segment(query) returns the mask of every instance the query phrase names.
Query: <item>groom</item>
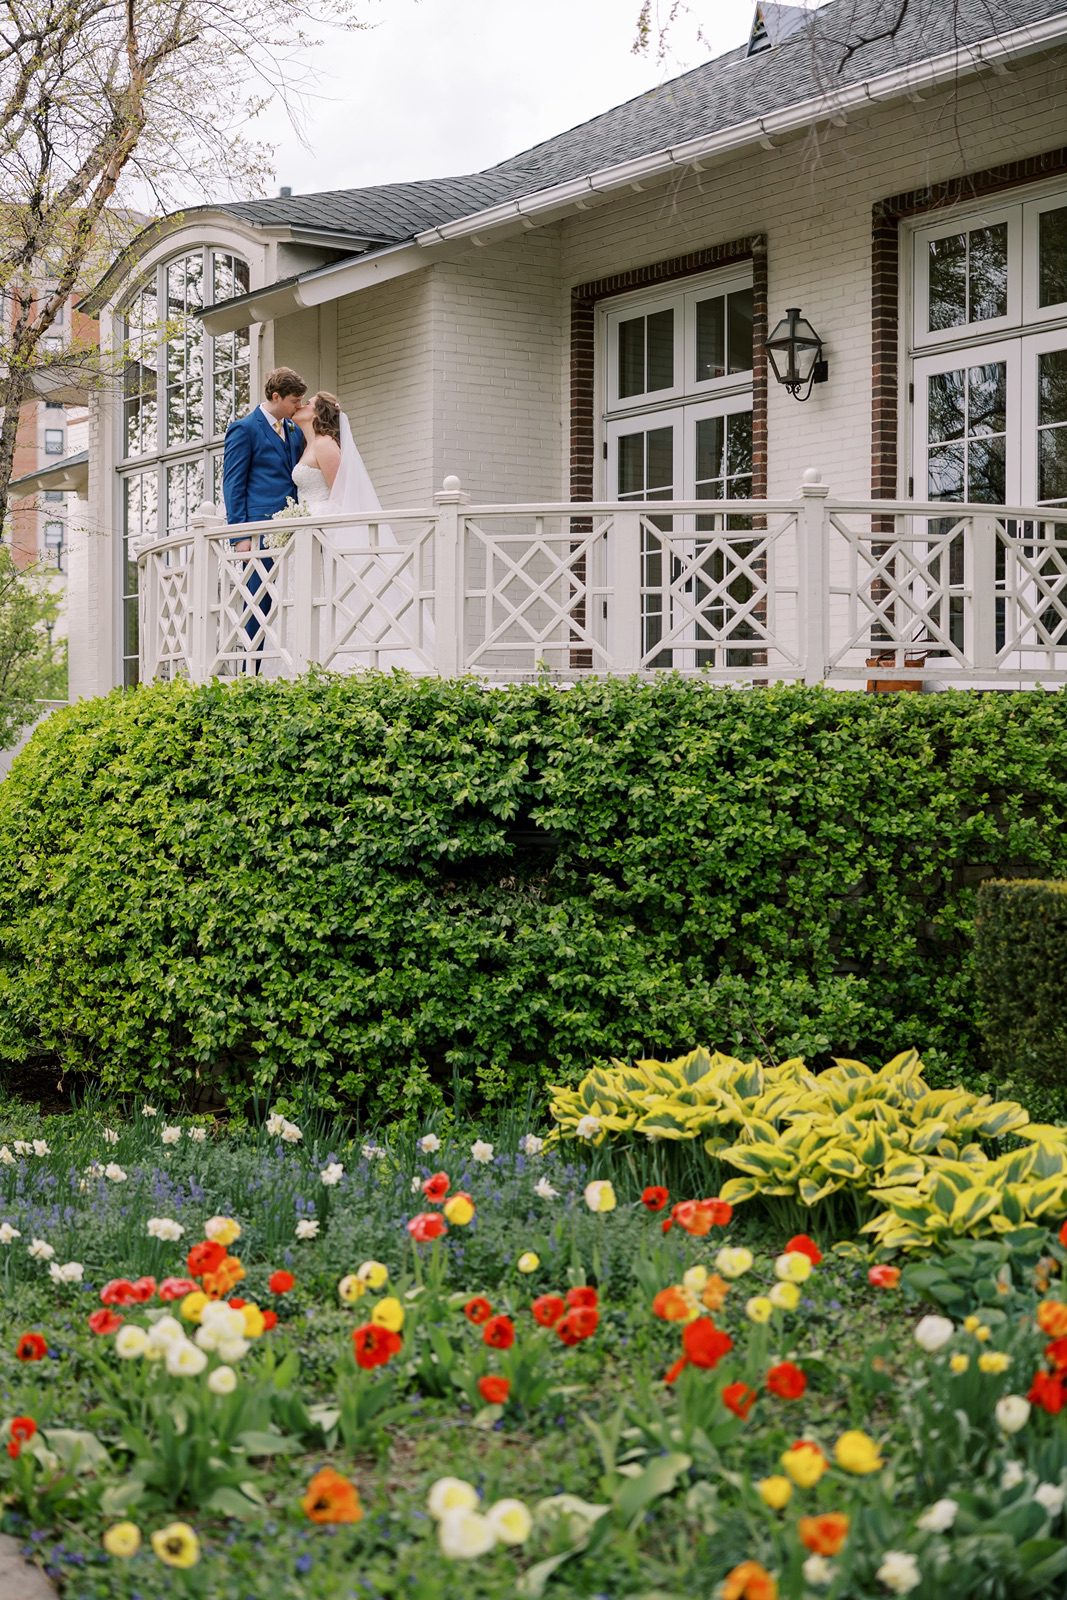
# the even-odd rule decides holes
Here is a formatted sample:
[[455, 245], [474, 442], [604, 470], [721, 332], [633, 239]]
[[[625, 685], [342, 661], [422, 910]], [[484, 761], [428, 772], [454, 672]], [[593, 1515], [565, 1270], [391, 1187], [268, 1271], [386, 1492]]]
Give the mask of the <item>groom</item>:
[[[291, 472], [304, 450], [304, 436], [292, 419], [308, 389], [304, 380], [292, 368], [278, 367], [265, 377], [265, 401], [246, 417], [231, 422], [224, 437], [223, 486], [227, 523], [231, 526], [266, 520], [284, 508], [288, 498], [298, 499]], [[251, 651], [261, 647], [264, 620], [271, 607], [271, 596], [266, 594], [260, 607], [253, 607], [244, 626]], [[245, 585], [248, 593], [253, 596], [263, 584], [259, 570], [252, 570]], [[251, 538], [234, 539], [233, 549], [241, 554], [252, 550]], [[264, 569], [273, 564], [269, 557], [263, 560]], [[261, 537], [256, 548], [263, 548]]]

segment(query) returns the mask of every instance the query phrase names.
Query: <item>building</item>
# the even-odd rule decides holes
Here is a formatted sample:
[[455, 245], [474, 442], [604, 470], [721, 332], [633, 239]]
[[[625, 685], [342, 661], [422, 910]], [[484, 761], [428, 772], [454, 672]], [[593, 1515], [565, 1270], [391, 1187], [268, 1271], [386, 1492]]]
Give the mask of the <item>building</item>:
[[[862, 681], [870, 651], [918, 678], [929, 655], [960, 682], [1067, 681], [1067, 8], [1062, 0], [957, 0], [938, 11], [912, 4], [895, 35], [885, 0], [836, 0], [814, 13], [761, 4], [749, 44], [487, 171], [448, 179], [199, 207], [141, 235], [88, 297], [106, 338], [130, 342], [124, 390], [91, 399], [88, 530], [71, 557], [71, 692], [88, 695], [148, 675], [239, 671], [249, 601], [228, 543], [209, 523], [198, 534], [214, 565], [196, 570], [193, 518], [202, 501], [219, 501], [223, 433], [230, 418], [258, 401], [263, 373], [282, 362], [340, 396], [384, 505], [393, 534], [409, 549], [407, 632], [437, 671], [689, 670]], [[385, 602], [352, 568], [339, 601], [335, 558], [299, 528], [291, 552], [271, 559], [297, 586], [277, 596], [275, 670], [296, 669], [308, 659], [389, 664], [365, 630]], [[767, 337], [795, 311], [821, 339], [791, 392], [768, 361]], [[330, 652], [320, 641], [343, 613], [347, 644]], [[912, 510], [931, 501], [971, 509], [937, 516]], [[165, 344], [156, 329], [164, 314], [184, 330]]]

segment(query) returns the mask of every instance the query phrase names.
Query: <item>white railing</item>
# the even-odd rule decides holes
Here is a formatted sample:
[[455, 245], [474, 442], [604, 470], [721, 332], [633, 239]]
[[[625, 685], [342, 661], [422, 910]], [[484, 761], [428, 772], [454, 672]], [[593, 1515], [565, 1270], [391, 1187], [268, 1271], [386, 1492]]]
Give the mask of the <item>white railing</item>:
[[392, 510], [370, 517], [297, 518], [230, 528], [205, 505], [188, 532], [147, 545], [140, 550], [141, 668], [145, 680], [184, 675], [195, 681], [241, 674], [293, 677], [314, 664], [341, 671], [402, 667], [418, 673], [512, 681], [545, 674], [567, 681], [590, 675], [653, 675], [667, 668], [721, 682], [824, 681], [840, 684], [1014, 687], [1067, 682], [1067, 509], [830, 500], [828, 488], [810, 471], [794, 501], [592, 502], [473, 506], [452, 477], [429, 510]]

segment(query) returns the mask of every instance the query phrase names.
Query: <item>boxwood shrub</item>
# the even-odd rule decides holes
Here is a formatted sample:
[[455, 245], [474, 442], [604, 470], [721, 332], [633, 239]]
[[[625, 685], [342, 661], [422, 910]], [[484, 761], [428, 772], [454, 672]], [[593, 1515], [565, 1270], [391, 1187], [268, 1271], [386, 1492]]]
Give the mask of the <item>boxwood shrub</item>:
[[1067, 1089], [1067, 881], [1022, 880], [990, 881], [980, 886], [977, 909], [975, 945], [975, 974], [980, 1024], [988, 1056], [996, 1056], [1021, 1081], [1030, 1081], [1042, 1088]]
[[440, 1101], [501, 1102], [613, 1055], [669, 1056], [699, 1043], [772, 1057], [845, 1053], [872, 1060], [916, 1043], [936, 1072], [977, 1072], [972, 944], [975, 885], [985, 876], [1067, 874], [1067, 698], [1057, 693], [867, 695], [801, 688], [732, 691], [678, 678], [496, 688], [395, 676], [154, 686], [75, 705], [42, 725], [0, 789], [0, 1061], [44, 1060], [159, 1099], [179, 1099], [214, 1085], [231, 1100], [299, 1079], [322, 1104], [359, 1103], [390, 1114]]

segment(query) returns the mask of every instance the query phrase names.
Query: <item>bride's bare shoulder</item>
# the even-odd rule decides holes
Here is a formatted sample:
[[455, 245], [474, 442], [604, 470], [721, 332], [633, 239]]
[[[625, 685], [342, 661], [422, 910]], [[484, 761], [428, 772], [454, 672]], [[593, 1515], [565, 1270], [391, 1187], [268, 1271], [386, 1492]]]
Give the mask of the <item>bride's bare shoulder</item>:
[[320, 435], [316, 440], [316, 453], [318, 464], [322, 465], [325, 461], [335, 465], [339, 463], [341, 454], [339, 445], [333, 438], [327, 435]]

